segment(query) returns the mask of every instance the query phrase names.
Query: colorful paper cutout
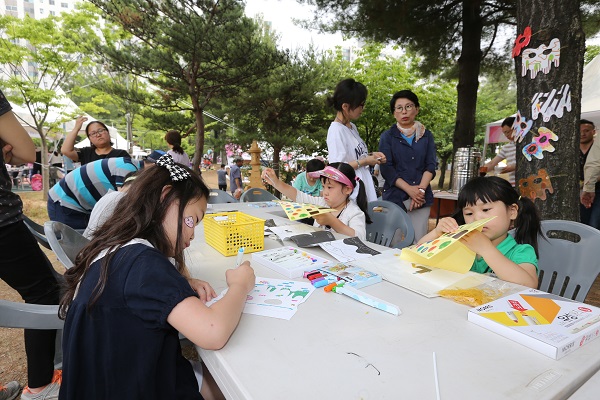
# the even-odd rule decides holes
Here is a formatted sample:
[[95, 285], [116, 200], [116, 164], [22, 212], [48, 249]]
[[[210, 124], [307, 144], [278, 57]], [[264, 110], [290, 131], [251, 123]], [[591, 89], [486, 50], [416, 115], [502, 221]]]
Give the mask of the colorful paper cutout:
[[555, 89], [548, 93], [536, 93], [533, 98], [531, 107], [532, 115], [532, 119], [534, 120], [538, 119], [540, 112], [543, 116], [543, 121], [548, 122], [551, 116], [555, 114], [558, 118], [562, 118], [565, 107], [570, 113], [571, 109], [571, 92], [568, 84], [564, 84], [558, 91]]
[[550, 140], [557, 141], [558, 137], [555, 133], [544, 127], [538, 129], [539, 136], [533, 138], [533, 141], [522, 149], [524, 155], [528, 161], [532, 161], [532, 155], [538, 159], [543, 159], [542, 151], [553, 152], [556, 150], [550, 142]]
[[540, 169], [537, 175], [532, 175], [524, 179], [519, 179], [519, 191], [521, 195], [530, 198], [533, 202], [536, 198], [540, 198], [542, 200], [546, 200], [546, 189], [551, 195], [554, 192], [549, 175], [545, 169]]
[[475, 258], [475, 253], [458, 240], [463, 236], [472, 231], [477, 230], [481, 231], [484, 225], [495, 217], [475, 221], [475, 222], [463, 225], [453, 232], [446, 233], [431, 241], [402, 249], [401, 255], [401, 259], [419, 264], [448, 270], [461, 273], [465, 273], [470, 270]]
[[520, 54], [522, 49], [528, 45], [530, 41], [532, 33], [531, 28], [530, 26], [527, 26], [524, 30], [523, 34], [518, 35], [518, 37], [516, 38], [512, 53], [512, 58], [516, 57]]
[[330, 208], [308, 204], [284, 201], [278, 201], [278, 202], [284, 210], [288, 218], [293, 221], [301, 219], [308, 218], [321, 214], [332, 212], [336, 210]]
[[533, 120], [528, 120], [521, 115], [520, 111], [518, 111], [511, 129], [515, 130], [514, 131], [514, 141], [520, 143], [529, 131], [533, 124]]
[[525, 77], [529, 69], [531, 79], [534, 79], [541, 70], [545, 75], [550, 71], [552, 63], [556, 69], [559, 65], [560, 59], [560, 40], [557, 38], [553, 38], [548, 46], [544, 44], [540, 45], [537, 49], [533, 48], [525, 49], [522, 54], [522, 76]]

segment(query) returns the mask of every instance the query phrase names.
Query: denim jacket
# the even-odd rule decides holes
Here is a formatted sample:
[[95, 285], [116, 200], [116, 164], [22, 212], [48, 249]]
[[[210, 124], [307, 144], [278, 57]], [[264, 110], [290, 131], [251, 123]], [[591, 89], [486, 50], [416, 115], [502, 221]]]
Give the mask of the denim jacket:
[[[384, 191], [381, 199], [393, 202], [404, 208], [402, 203], [409, 198], [406, 192], [396, 187], [395, 182], [399, 177], [411, 185], [418, 185], [421, 181], [424, 172], [429, 170], [435, 177], [436, 169], [436, 149], [433, 135], [428, 129], [418, 141], [414, 139], [412, 145], [407, 142], [402, 136], [395, 123], [390, 129], [384, 132], [381, 136], [379, 146], [379, 151], [385, 154], [387, 162], [381, 165], [380, 170], [385, 180]], [[425, 206], [431, 206], [433, 203], [433, 195], [430, 184], [427, 186], [425, 196]]]

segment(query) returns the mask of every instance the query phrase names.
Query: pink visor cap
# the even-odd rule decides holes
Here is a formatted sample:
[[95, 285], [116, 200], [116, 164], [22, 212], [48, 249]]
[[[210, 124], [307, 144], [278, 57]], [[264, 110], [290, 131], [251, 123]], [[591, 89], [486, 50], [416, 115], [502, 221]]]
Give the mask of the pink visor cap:
[[351, 189], [355, 189], [350, 180], [350, 179], [337, 169], [330, 166], [326, 166], [323, 170], [306, 173], [312, 178], [318, 178], [321, 176], [323, 176], [338, 182], [351, 188]]

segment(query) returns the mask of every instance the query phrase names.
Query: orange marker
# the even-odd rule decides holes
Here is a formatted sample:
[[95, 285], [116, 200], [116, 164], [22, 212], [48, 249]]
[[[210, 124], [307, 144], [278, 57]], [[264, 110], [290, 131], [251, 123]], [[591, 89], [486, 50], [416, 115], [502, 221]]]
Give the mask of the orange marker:
[[331, 292], [334, 286], [335, 287], [337, 284], [337, 282], [332, 282], [334, 283], [331, 283], [324, 287], [324, 290], [327, 292]]

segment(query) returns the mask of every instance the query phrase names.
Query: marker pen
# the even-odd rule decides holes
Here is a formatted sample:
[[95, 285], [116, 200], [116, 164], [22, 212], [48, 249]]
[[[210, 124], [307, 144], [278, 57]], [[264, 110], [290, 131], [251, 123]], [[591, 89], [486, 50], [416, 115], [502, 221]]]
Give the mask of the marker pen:
[[234, 268], [236, 268], [243, 262], [244, 248], [245, 247], [240, 247], [238, 251], [236, 260], [236, 264]]

